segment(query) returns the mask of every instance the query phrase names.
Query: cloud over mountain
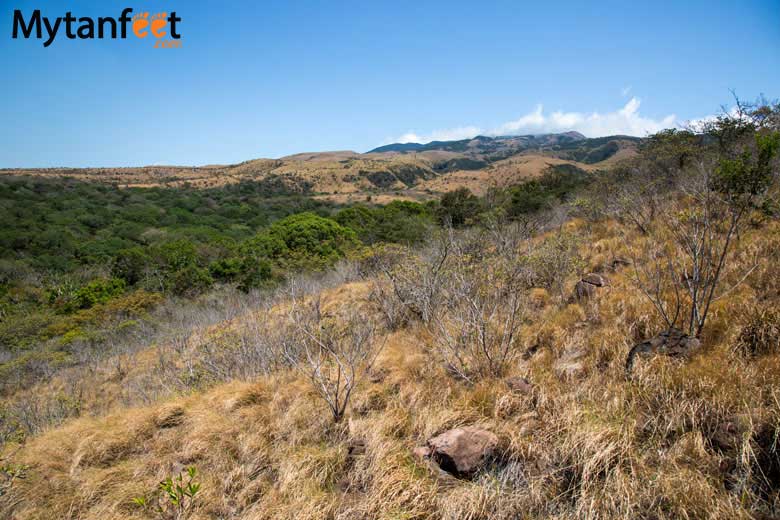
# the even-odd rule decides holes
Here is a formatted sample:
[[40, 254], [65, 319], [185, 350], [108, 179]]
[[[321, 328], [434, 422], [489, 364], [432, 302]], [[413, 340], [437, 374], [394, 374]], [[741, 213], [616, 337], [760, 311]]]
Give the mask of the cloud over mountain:
[[410, 142], [425, 143], [436, 140], [453, 140], [470, 138], [480, 134], [489, 136], [552, 133], [571, 131], [577, 131], [588, 137], [598, 137], [612, 135], [646, 136], [666, 128], [675, 127], [679, 125], [676, 115], [672, 114], [656, 119], [642, 116], [639, 111], [641, 101], [633, 96], [622, 108], [612, 112], [571, 112], [557, 111], [550, 113], [545, 113], [543, 105], [539, 104], [534, 110], [516, 119], [505, 123], [493, 129], [485, 129], [475, 126], [464, 126], [448, 129], [442, 129], [420, 134], [410, 131], [396, 139], [387, 141], [406, 143]]

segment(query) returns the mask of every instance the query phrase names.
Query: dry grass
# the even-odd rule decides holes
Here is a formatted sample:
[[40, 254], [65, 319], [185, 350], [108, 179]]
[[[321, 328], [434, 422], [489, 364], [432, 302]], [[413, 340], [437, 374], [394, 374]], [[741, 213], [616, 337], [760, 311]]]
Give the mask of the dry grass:
[[214, 165], [194, 167], [180, 166], [158, 166], [107, 168], [0, 169], [0, 175], [54, 178], [71, 178], [82, 181], [106, 183], [125, 188], [145, 188], [156, 187], [208, 189], [245, 182], [272, 181], [280, 184], [293, 193], [306, 191], [320, 199], [340, 203], [366, 202], [369, 198], [373, 203], [386, 204], [394, 200], [427, 200], [460, 187], [466, 187], [476, 194], [484, 194], [489, 187], [507, 187], [538, 176], [550, 165], [570, 164], [588, 171], [604, 168], [635, 154], [633, 145], [624, 143], [620, 151], [609, 159], [595, 164], [586, 164], [558, 158], [551, 155], [522, 154], [500, 161], [478, 170], [458, 171], [439, 173], [434, 169], [434, 161], [462, 157], [457, 153], [436, 151], [407, 155], [391, 153], [359, 154], [347, 151], [340, 152], [304, 153], [276, 159], [258, 159], [232, 165]]
[[[501, 379], [483, 378], [471, 386], [454, 379], [427, 354], [435, 341], [428, 329], [416, 322], [390, 333], [369, 377], [360, 381], [346, 419], [336, 425], [304, 377], [283, 369], [245, 381], [230, 381], [141, 407], [118, 407], [103, 417], [83, 417], [4, 450], [1, 463], [27, 466], [25, 479], [17, 479], [0, 500], [0, 517], [19, 519], [77, 518], [82, 519], [147, 518], [155, 515], [130, 503], [133, 497], [154, 492], [157, 482], [191, 464], [198, 468], [202, 487], [191, 518], [475, 519], [496, 518], [769, 518], [778, 513], [780, 404], [780, 352], [766, 346], [766, 329], [757, 330], [754, 317], [741, 311], [761, 300], [763, 309], [777, 309], [779, 298], [770, 281], [780, 278], [771, 244], [778, 244], [779, 224], [773, 223], [742, 236], [734, 274], [764, 253], [754, 274], [716, 305], [701, 349], [690, 361], [658, 357], [640, 360], [630, 381], [623, 373], [624, 357], [633, 343], [663, 328], [652, 308], [631, 283], [630, 267], [606, 273], [612, 285], [584, 304], [567, 304], [562, 297], [542, 289], [531, 291], [532, 315], [521, 327], [519, 345], [525, 352], [507, 373], [527, 377], [533, 384], [531, 395], [514, 394]], [[444, 430], [461, 425], [479, 425], [495, 432], [500, 438], [500, 458], [469, 482], [442, 476], [414, 458], [411, 449]], [[614, 257], [626, 257], [626, 241], [641, 238], [611, 223], [588, 224], [574, 220], [567, 229], [581, 237], [580, 253], [585, 270], [604, 271]], [[369, 297], [371, 282], [359, 282], [324, 291], [323, 306], [351, 306], [378, 319], [379, 310]], [[192, 345], [250, 324], [251, 311], [196, 336]], [[758, 338], [758, 355], [743, 355], [744, 338]], [[575, 273], [563, 281], [571, 288], [581, 273]], [[138, 368], [142, 366], [150, 350], [139, 353]]]

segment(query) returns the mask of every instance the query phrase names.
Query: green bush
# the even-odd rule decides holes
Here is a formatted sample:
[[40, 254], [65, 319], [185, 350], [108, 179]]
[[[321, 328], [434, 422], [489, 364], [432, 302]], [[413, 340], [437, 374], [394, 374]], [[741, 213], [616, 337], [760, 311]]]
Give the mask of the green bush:
[[373, 208], [359, 206], [343, 209], [334, 216], [334, 220], [343, 226], [353, 230], [362, 243], [369, 245], [381, 242], [389, 242], [413, 244], [424, 240], [433, 221], [431, 213], [427, 207], [418, 203], [407, 201], [393, 201], [389, 205]]
[[469, 189], [464, 187], [446, 193], [441, 197], [438, 214], [440, 222], [450, 224], [454, 227], [461, 227], [468, 224], [471, 224], [482, 209], [480, 201]]
[[80, 288], [75, 292], [72, 303], [77, 309], [88, 309], [99, 303], [104, 303], [117, 296], [121, 295], [126, 290], [126, 284], [124, 280], [119, 278], [112, 278], [107, 280], [99, 279], [91, 282], [85, 286]]
[[152, 261], [151, 258], [143, 248], [139, 247], [135, 247], [127, 249], [123, 249], [117, 252], [113, 260], [111, 267], [111, 271], [114, 276], [123, 279], [129, 285], [134, 285], [140, 282], [143, 278]]
[[209, 266], [209, 273], [216, 281], [225, 282], [231, 282], [237, 280], [241, 274], [243, 266], [242, 259], [233, 257], [234, 258], [227, 258], [214, 261]]
[[214, 282], [212, 277], [206, 269], [193, 265], [187, 265], [172, 274], [168, 279], [168, 287], [175, 295], [193, 296], [201, 293], [208, 289]]
[[269, 227], [266, 233], [271, 242], [283, 244], [283, 249], [276, 256], [282, 266], [293, 269], [323, 269], [333, 264], [359, 245], [355, 232], [342, 226], [333, 220], [321, 217], [313, 213], [308, 212], [291, 216], [276, 222]]
[[0, 321], [0, 348], [8, 350], [15, 350], [24, 349], [32, 346], [44, 337], [44, 331], [56, 318], [53, 312], [47, 309], [40, 309], [39, 311], [10, 314]]
[[538, 179], [531, 180], [509, 189], [510, 194], [507, 211], [507, 215], [511, 217], [518, 217], [522, 215], [532, 214], [566, 200], [576, 193], [590, 181], [588, 173], [572, 165], [562, 164], [549, 166]]

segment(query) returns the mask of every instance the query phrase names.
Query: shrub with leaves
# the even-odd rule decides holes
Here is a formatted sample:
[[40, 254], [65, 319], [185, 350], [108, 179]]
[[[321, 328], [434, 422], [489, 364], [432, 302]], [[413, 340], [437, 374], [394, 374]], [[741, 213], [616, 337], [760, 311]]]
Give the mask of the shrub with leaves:
[[197, 475], [197, 469], [191, 466], [174, 477], [169, 477], [159, 483], [155, 506], [151, 504], [154, 500], [144, 496], [133, 498], [133, 503], [144, 509], [152, 508], [163, 520], [183, 520], [189, 517], [195, 505], [197, 495], [201, 488], [201, 484], [196, 481]]

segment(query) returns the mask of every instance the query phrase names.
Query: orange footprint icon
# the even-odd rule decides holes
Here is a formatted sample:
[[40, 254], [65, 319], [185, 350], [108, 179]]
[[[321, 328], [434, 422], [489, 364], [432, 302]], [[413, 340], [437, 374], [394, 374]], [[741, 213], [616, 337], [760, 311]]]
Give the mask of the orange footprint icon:
[[139, 13], [133, 17], [133, 22], [132, 27], [133, 31], [138, 38], [144, 38], [148, 35], [148, 31], [144, 30], [148, 27], [149, 23], [147, 19], [149, 14], [148, 12], [142, 12], [144, 13]]
[[168, 32], [161, 30], [168, 24], [167, 17], [167, 12], [162, 12], [156, 14], [152, 16], [151, 29], [152, 34], [157, 38], [161, 38], [165, 36]]

